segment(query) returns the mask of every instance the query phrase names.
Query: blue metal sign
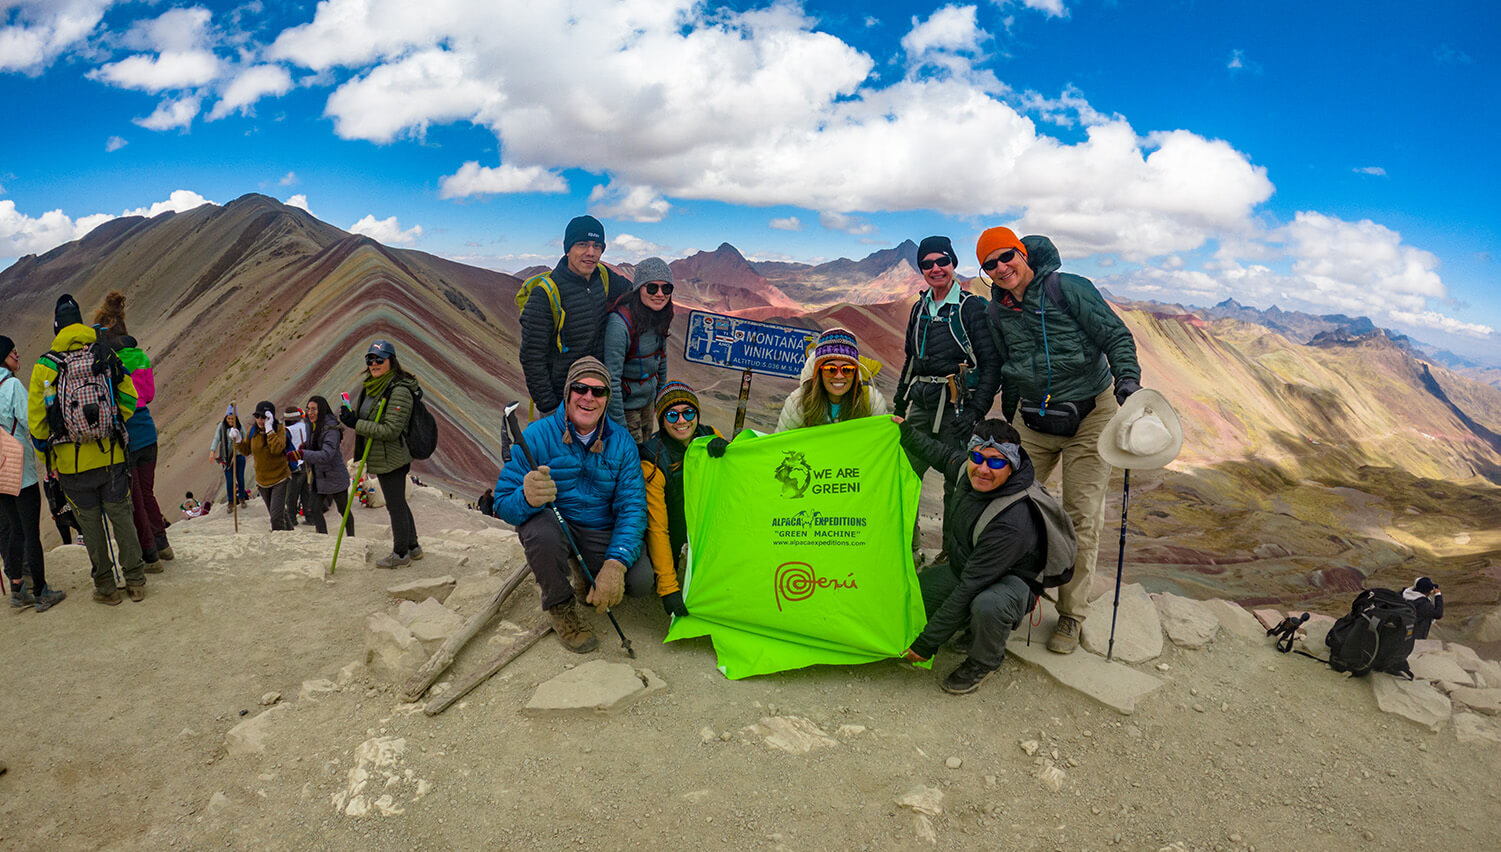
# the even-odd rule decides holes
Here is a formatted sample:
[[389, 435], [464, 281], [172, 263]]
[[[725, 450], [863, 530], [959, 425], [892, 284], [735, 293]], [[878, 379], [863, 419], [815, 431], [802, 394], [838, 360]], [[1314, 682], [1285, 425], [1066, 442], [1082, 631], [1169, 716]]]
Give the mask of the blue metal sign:
[[685, 359], [692, 362], [768, 375], [796, 378], [800, 373], [807, 355], [807, 348], [817, 335], [817, 331], [762, 322], [695, 310], [690, 313], [684, 351]]

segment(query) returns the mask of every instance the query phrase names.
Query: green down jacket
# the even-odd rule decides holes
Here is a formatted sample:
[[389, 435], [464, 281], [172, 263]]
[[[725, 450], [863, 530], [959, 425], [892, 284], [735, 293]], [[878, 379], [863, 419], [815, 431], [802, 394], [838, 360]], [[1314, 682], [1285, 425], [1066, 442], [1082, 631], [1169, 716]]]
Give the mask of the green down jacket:
[[1141, 381], [1133, 335], [1087, 278], [1063, 272], [1058, 277], [1067, 308], [1049, 299], [1044, 309], [1045, 280], [1061, 266], [1057, 250], [1049, 238], [1042, 236], [1023, 237], [1034, 277], [1023, 293], [1022, 304], [1017, 304], [1006, 291], [992, 285], [992, 297], [988, 310], [1002, 363], [1002, 413], [1012, 420], [1021, 398], [1040, 402], [1050, 391], [1053, 402], [1090, 400], [1112, 385], [1112, 373], [1116, 382], [1126, 378]]
[[365, 440], [372, 441], [365, 471], [378, 475], [388, 473], [412, 462], [412, 457], [405, 443], [404, 434], [411, 412], [414, 398], [412, 388], [417, 387], [417, 379], [408, 376], [401, 379], [392, 381], [385, 395], [388, 401], [379, 422], [375, 420], [380, 398], [366, 398], [362, 395], [356, 403], [359, 418], [355, 427], [356, 438], [355, 459], [360, 458]]

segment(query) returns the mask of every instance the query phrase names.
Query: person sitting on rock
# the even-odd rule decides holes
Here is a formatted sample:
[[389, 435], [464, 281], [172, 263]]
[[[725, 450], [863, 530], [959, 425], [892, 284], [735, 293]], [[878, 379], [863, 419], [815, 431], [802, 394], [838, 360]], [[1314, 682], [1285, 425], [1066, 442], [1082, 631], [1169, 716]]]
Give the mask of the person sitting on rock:
[[1412, 586], [1404, 589], [1402, 595], [1414, 608], [1416, 615], [1413, 631], [1414, 640], [1427, 639], [1433, 621], [1442, 619], [1444, 611], [1442, 593], [1429, 577], [1419, 577]]
[[702, 423], [698, 398], [692, 388], [678, 380], [664, 385], [655, 402], [657, 429], [640, 447], [641, 468], [646, 490], [647, 524], [644, 553], [640, 561], [649, 563], [656, 578], [656, 590], [668, 614], [684, 616], [688, 615], [676, 570], [676, 559], [687, 540], [687, 528], [684, 504], [684, 484], [683, 463], [688, 446], [697, 438], [718, 436], [718, 431]]
[[[513, 452], [499, 475], [493, 492], [496, 516], [514, 526], [542, 593], [542, 604], [564, 646], [575, 653], [588, 653], [599, 644], [577, 605], [576, 594], [601, 611], [621, 602], [628, 583], [635, 589], [651, 589], [649, 566], [636, 567], [647, 519], [646, 496], [637, 445], [623, 426], [605, 416], [610, 387], [610, 374], [597, 358], [585, 357], [574, 362], [566, 377], [566, 397], [552, 414], [529, 425], [523, 435], [537, 467], [529, 470], [523, 453]], [[569, 559], [575, 554], [548, 504], [555, 505], [594, 576], [593, 589], [584, 582], [577, 589], [569, 581]], [[647, 577], [627, 579], [627, 566]]]
[[955, 695], [974, 692], [988, 675], [1001, 665], [1010, 632], [1022, 622], [1041, 590], [1040, 578], [1044, 563], [1045, 532], [1026, 498], [1017, 501], [989, 519], [976, 542], [975, 527], [990, 501], [1024, 492], [1035, 480], [1033, 468], [1015, 429], [1003, 419], [989, 418], [976, 425], [964, 451], [957, 451], [922, 428], [903, 422], [901, 432], [902, 447], [912, 457], [942, 471], [957, 483], [944, 508], [944, 543], [950, 559], [946, 564], [936, 564], [918, 576], [929, 623], [903, 656], [916, 663], [930, 659], [941, 646], [967, 625], [973, 637], [965, 660], [940, 683], [943, 690]]

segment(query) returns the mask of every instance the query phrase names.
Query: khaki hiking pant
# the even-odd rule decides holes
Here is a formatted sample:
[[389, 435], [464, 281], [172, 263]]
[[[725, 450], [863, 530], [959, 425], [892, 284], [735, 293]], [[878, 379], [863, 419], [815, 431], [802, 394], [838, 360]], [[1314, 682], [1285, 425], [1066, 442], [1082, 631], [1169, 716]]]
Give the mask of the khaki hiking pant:
[[1082, 422], [1076, 434], [1070, 438], [1032, 431], [1018, 415], [1013, 423], [1021, 438], [1021, 444], [1032, 461], [1037, 482], [1045, 484], [1061, 460], [1061, 504], [1074, 525], [1078, 548], [1073, 579], [1059, 589], [1058, 611], [1081, 622], [1085, 620], [1095, 573], [1102, 527], [1104, 496], [1113, 467], [1099, 456], [1097, 446], [1099, 436], [1119, 408], [1110, 387], [1095, 398], [1095, 408]]

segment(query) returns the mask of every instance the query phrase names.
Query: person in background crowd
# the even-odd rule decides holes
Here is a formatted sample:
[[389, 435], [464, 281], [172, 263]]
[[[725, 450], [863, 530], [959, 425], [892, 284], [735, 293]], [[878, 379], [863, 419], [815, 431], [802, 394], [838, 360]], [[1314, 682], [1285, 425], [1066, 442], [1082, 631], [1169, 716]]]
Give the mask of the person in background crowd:
[[785, 401], [775, 432], [852, 420], [859, 417], [889, 414], [889, 408], [883, 395], [870, 381], [872, 377], [860, 360], [858, 348], [854, 335], [843, 328], [833, 328], [821, 333], [802, 370], [799, 384]]
[[232, 506], [236, 500], [242, 508], [248, 504], [248, 493], [245, 489], [244, 475], [246, 463], [245, 455], [238, 453], [235, 448], [236, 438], [231, 436], [232, 431], [238, 435], [244, 430], [232, 404], [226, 408], [223, 419], [216, 428], [214, 438], [209, 449], [210, 456], [223, 468], [226, 484], [226, 502]]
[[[586, 601], [602, 611], [620, 602], [627, 588], [627, 566], [636, 566], [646, 524], [647, 509], [638, 448], [621, 425], [605, 416], [610, 375], [599, 360], [589, 357], [577, 360], [567, 376], [567, 404], [525, 428], [524, 436], [538, 467], [528, 471], [524, 453], [514, 453], [502, 470], [494, 487], [496, 516], [514, 526], [543, 596], [541, 601], [563, 646], [576, 653], [588, 653], [599, 643], [577, 606], [576, 595], [586, 591]], [[568, 578], [571, 548], [554, 514], [544, 509], [553, 502], [595, 577], [594, 589], [588, 591], [586, 579], [576, 588]], [[650, 581], [631, 584], [636, 589], [651, 588]]]
[[[537, 411], [545, 417], [564, 402], [567, 374], [575, 361], [583, 357], [603, 356], [604, 330], [611, 290], [619, 290], [619, 285], [612, 282], [600, 259], [605, 249], [604, 226], [594, 217], [585, 215], [573, 218], [565, 229], [563, 244], [564, 255], [547, 276], [558, 298], [558, 312], [554, 311], [550, 299], [539, 289], [528, 298], [519, 315], [521, 334], [519, 358], [527, 388]], [[563, 317], [561, 330], [554, 316]]]
[[304, 421], [303, 412], [294, 406], [288, 406], [283, 413], [283, 420], [288, 433], [288, 451], [293, 454], [289, 459], [289, 467], [291, 478], [287, 496], [286, 512], [288, 529], [295, 529], [300, 521], [312, 525], [311, 506], [308, 496], [308, 474], [296, 451], [301, 450], [308, 440], [310, 430]]
[[673, 274], [668, 264], [659, 257], [649, 257], [635, 266], [636, 287], [622, 296], [606, 319], [603, 360], [611, 376], [611, 392], [608, 415], [624, 425], [637, 443], [644, 442], [653, 430], [653, 403], [667, 378], [666, 343], [674, 313], [672, 300]]
[[166, 534], [166, 523], [154, 493], [155, 475], [158, 456], [158, 433], [148, 405], [155, 399], [154, 370], [150, 361], [127, 330], [124, 293], [112, 289], [93, 316], [94, 325], [106, 329], [106, 339], [116, 351], [137, 392], [137, 408], [126, 424], [129, 447], [133, 520], [141, 546], [146, 573], [162, 573], [161, 561], [172, 561], [174, 554]]
[[[96, 329], [83, 324], [78, 302], [65, 293], [55, 305], [53, 349], [39, 358], [31, 374], [28, 404], [28, 425], [37, 450], [46, 450], [49, 464], [55, 471], [81, 529], [90, 558], [95, 602], [113, 606], [121, 603], [109, 542], [109, 527], [113, 527], [115, 548], [131, 601], [144, 601], [146, 581], [142, 552], [132, 518], [129, 469], [124, 426], [137, 406], [134, 384], [112, 352], [100, 357]], [[84, 374], [69, 371], [67, 381], [61, 381], [64, 364], [87, 350], [92, 363], [104, 362], [106, 376], [113, 380], [113, 409], [99, 412], [99, 424], [113, 423], [102, 437], [83, 437], [68, 427], [70, 395], [79, 391], [75, 381]]]
[[1132, 334], [1088, 279], [1059, 271], [1059, 255], [1051, 240], [1040, 235], [1018, 239], [1010, 229], [999, 227], [984, 231], [977, 242], [977, 258], [993, 285], [988, 314], [996, 333], [1002, 376], [1002, 412], [1014, 425], [1035, 469], [1036, 479], [1044, 482], [1061, 462], [1061, 502], [1074, 525], [1078, 547], [1073, 578], [1060, 588], [1057, 627], [1047, 643], [1048, 650], [1067, 654], [1077, 649], [1092, 589], [1102, 525], [1104, 497], [1112, 466], [1099, 455], [1098, 438], [1126, 398], [1140, 388], [1141, 373]]
[[[700, 437], [717, 437], [720, 433], [702, 423], [698, 398], [692, 388], [681, 382], [673, 381], [665, 384], [655, 403], [657, 430], [640, 448], [641, 469], [646, 491], [647, 523], [644, 553], [638, 561], [648, 563], [656, 577], [655, 588], [665, 610], [672, 615], [687, 615], [677, 571], [677, 559], [688, 539], [684, 503], [683, 462], [689, 443]], [[628, 592], [631, 579], [628, 574]]]
[[[45, 612], [65, 598], [67, 593], [49, 588], [45, 576], [45, 557], [40, 538], [41, 487], [38, 482], [36, 455], [29, 440], [27, 423], [28, 389], [17, 375], [20, 365], [20, 354], [11, 338], [0, 334], [0, 426], [13, 440], [12, 446], [20, 453], [19, 475], [15, 481], [18, 494], [0, 493], [0, 551], [10, 588], [10, 604], [17, 608], [32, 606], [38, 612]], [[24, 582], [30, 579], [30, 589]]]
[[[404, 434], [412, 409], [418, 382], [416, 377], [401, 368], [393, 343], [377, 339], [365, 354], [366, 374], [360, 389], [355, 409], [341, 408], [340, 421], [356, 433], [355, 458], [363, 456], [363, 441], [372, 441], [366, 465], [367, 471], [376, 475], [390, 517], [394, 551], [376, 562], [378, 568], [398, 568], [423, 557], [413, 516], [407, 501], [407, 480], [412, 459], [404, 440]], [[379, 406], [384, 398], [386, 402], [384, 409]]]
[[317, 533], [328, 534], [325, 515], [330, 503], [335, 506], [341, 518], [347, 513], [346, 535], [354, 536], [354, 515], [347, 512], [350, 477], [342, 451], [343, 427], [324, 396], [312, 396], [306, 404], [306, 419], [311, 425], [312, 433], [300, 452], [301, 458], [309, 469], [309, 489], [313, 496], [310, 510]]
[[291, 529], [286, 525], [285, 500], [291, 477], [286, 455], [287, 435], [285, 428], [277, 422], [276, 407], [271, 401], [260, 401], [253, 411], [253, 424], [249, 436], [239, 436], [237, 429], [232, 431], [236, 451], [251, 456], [259, 493], [266, 507], [273, 531]]
[[1419, 577], [1413, 585], [1403, 590], [1402, 597], [1413, 605], [1416, 615], [1413, 633], [1414, 640], [1427, 639], [1433, 622], [1442, 619], [1444, 610], [1442, 593], [1429, 577]]

